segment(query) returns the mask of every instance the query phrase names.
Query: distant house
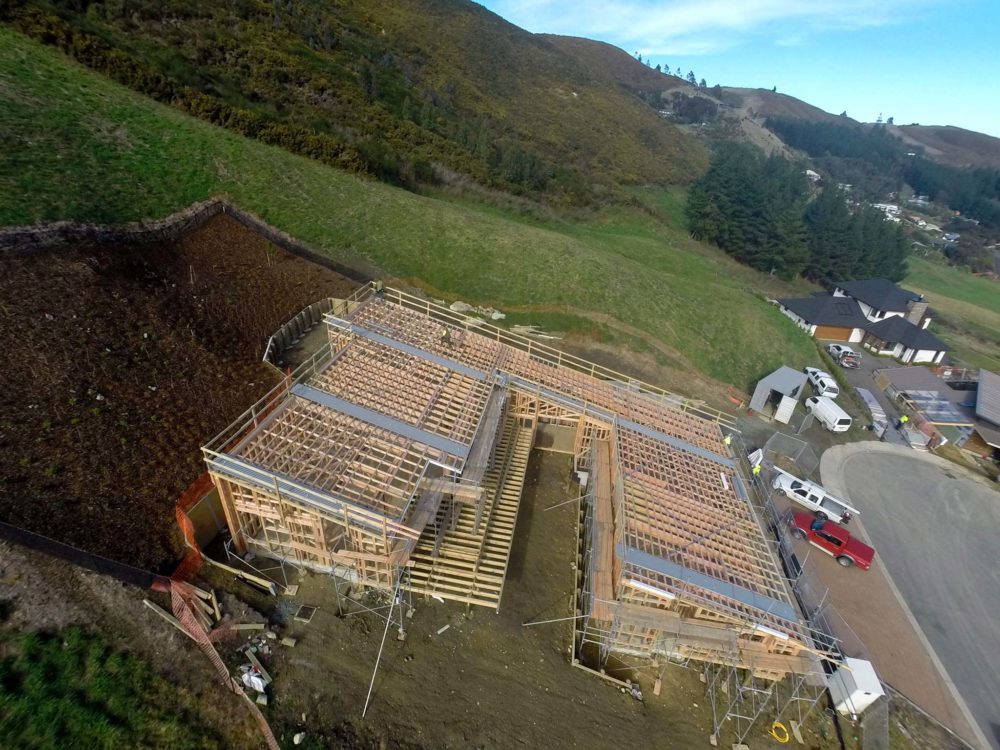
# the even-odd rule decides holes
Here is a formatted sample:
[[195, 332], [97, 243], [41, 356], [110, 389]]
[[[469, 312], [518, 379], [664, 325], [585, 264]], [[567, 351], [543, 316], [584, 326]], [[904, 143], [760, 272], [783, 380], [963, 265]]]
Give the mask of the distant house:
[[927, 303], [922, 295], [902, 288], [887, 279], [836, 282], [833, 293], [816, 293], [809, 297], [777, 300], [780, 310], [815, 338], [834, 341], [861, 342], [866, 348], [879, 354], [895, 357], [906, 363], [941, 362], [948, 349], [942, 341], [926, 330], [931, 320]]
[[[976, 421], [973, 434], [966, 443], [966, 448], [987, 457], [991, 454], [1000, 454], [1000, 375], [984, 369], [979, 372], [978, 385], [975, 408]], [[976, 445], [981, 447], [980, 451], [973, 450]]]
[[905, 363], [940, 363], [949, 349], [945, 343], [924, 328], [919, 327], [902, 317], [892, 316], [868, 325], [862, 342], [865, 347], [879, 354], [894, 357]]
[[[968, 427], [963, 427], [961, 437], [955, 442], [959, 447], [984, 459], [1000, 459], [1000, 375], [981, 368], [970, 380], [967, 371], [963, 371], [961, 377], [963, 389], [960, 393], [964, 396], [956, 409], [966, 415]], [[945, 368], [942, 374], [947, 378], [951, 376], [951, 370]], [[966, 389], [970, 382], [975, 385], [975, 392]], [[927, 368], [907, 368], [925, 370]]]
[[810, 182], [815, 183], [821, 180], [821, 175], [815, 171], [810, 169], [806, 169], [804, 173], [807, 178]]
[[833, 293], [833, 297], [849, 297], [857, 301], [865, 317], [872, 322], [877, 322], [889, 317], [897, 316], [905, 318], [915, 325], [925, 329], [929, 324], [931, 319], [927, 313], [928, 307], [922, 295], [903, 288], [885, 278], [865, 280], [836, 282]]
[[804, 330], [816, 338], [839, 341], [858, 342], [862, 341], [868, 321], [856, 301], [842, 296], [835, 297], [823, 291], [806, 298], [791, 298], [778, 300], [779, 309], [794, 321]]

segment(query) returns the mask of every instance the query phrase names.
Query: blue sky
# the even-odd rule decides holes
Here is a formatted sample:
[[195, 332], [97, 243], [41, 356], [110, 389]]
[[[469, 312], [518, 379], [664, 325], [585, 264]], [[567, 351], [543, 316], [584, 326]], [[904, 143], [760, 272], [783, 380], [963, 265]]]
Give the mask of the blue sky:
[[956, 125], [1000, 137], [1000, 1], [992, 0], [605, 0], [485, 0], [484, 6], [529, 31], [581, 36], [613, 43], [628, 52], [684, 72], [691, 70], [710, 84], [772, 88], [837, 114], [844, 111], [857, 120], [872, 122], [880, 113], [899, 124]]

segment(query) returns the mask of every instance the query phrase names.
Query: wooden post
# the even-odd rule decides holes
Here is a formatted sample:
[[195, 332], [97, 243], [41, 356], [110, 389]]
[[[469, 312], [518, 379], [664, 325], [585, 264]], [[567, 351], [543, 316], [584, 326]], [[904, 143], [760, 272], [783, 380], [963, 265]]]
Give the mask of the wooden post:
[[211, 475], [219, 491], [220, 498], [226, 520], [230, 530], [234, 546], [237, 552], [242, 555], [246, 552], [246, 545], [239, 524], [239, 517], [234, 505], [230, 488], [228, 481], [213, 473]]

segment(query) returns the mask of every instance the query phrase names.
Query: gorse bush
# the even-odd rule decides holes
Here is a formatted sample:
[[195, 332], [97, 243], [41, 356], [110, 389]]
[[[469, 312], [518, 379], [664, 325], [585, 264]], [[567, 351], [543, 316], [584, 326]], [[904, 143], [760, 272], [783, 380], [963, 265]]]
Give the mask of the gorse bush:
[[60, 49], [83, 64], [135, 90], [216, 125], [331, 165], [411, 188], [439, 180], [439, 174], [458, 173], [486, 187], [572, 205], [587, 204], [619, 183], [687, 181], [704, 165], [703, 151], [610, 78], [594, 82], [569, 56], [477, 6], [465, 2], [322, 3], [311, 0], [278, 0], [274, 2], [193, 3], [188, 0], [13, 0], [0, 6], [0, 20], [30, 37]]

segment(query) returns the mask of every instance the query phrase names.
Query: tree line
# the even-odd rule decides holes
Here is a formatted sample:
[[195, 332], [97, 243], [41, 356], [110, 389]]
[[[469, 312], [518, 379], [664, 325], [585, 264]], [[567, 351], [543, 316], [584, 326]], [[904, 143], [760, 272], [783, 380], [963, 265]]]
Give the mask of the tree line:
[[726, 144], [717, 151], [706, 174], [691, 187], [686, 209], [690, 231], [695, 238], [715, 244], [740, 261], [756, 269], [788, 278], [801, 274], [821, 283], [850, 279], [880, 277], [899, 280], [905, 276], [907, 243], [900, 227], [885, 221], [881, 213], [867, 207], [851, 210], [845, 193], [836, 187], [827, 187], [813, 197], [802, 166], [778, 156], [767, 157], [757, 149], [741, 144]]

